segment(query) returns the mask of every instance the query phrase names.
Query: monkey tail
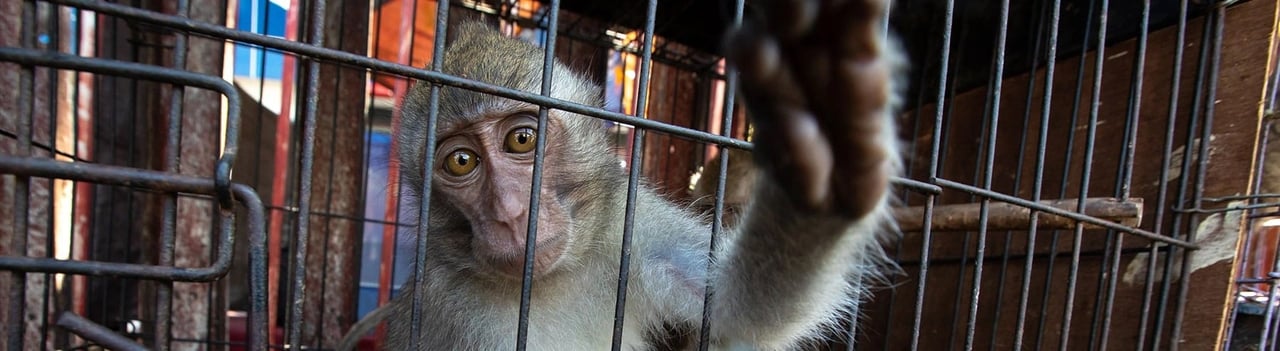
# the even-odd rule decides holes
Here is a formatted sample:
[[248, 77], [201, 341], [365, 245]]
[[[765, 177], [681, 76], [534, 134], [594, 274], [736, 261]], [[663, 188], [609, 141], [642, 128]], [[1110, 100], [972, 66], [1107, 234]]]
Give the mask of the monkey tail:
[[360, 339], [371, 331], [392, 314], [394, 301], [392, 301], [377, 308], [355, 323], [344, 336], [335, 351], [354, 351]]

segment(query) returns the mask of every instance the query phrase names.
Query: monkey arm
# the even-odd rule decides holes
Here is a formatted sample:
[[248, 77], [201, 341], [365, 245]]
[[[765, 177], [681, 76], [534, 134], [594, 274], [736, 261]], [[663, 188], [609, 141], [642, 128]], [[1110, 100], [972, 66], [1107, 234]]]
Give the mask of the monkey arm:
[[838, 2], [807, 0], [770, 1], [762, 23], [747, 23], [732, 35], [728, 47], [729, 60], [740, 73], [739, 87], [756, 127], [754, 158], [762, 172], [755, 199], [743, 216], [740, 232], [727, 242], [712, 273], [712, 337], [728, 347], [743, 344], [765, 349], [786, 348], [815, 335], [840, 317], [865, 294], [865, 280], [877, 272], [876, 261], [884, 257], [877, 238], [891, 218], [887, 205], [889, 178], [900, 170], [892, 113], [896, 102], [893, 83], [902, 62], [879, 28], [886, 3], [882, 0], [857, 0]]
[[712, 339], [727, 345], [746, 343], [764, 349], [786, 348], [821, 331], [821, 327], [832, 325], [865, 294], [864, 274], [877, 271], [871, 268], [882, 255], [876, 237], [887, 211], [883, 201], [870, 215], [859, 221], [853, 221], [805, 212], [797, 206], [777, 206], [791, 201], [771, 182], [764, 182], [760, 187], [760, 197], [748, 210], [741, 231], [734, 234], [717, 257], [712, 285]]

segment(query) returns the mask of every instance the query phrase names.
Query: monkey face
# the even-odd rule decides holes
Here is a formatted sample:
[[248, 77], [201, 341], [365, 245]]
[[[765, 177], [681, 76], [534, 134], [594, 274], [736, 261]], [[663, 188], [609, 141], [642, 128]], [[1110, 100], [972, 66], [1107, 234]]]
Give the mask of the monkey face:
[[[520, 280], [523, 275], [529, 218], [535, 146], [539, 134], [536, 113], [522, 112], [482, 118], [469, 125], [442, 132], [442, 139], [436, 150], [435, 182], [434, 189], [460, 212], [469, 230], [470, 257], [465, 258], [482, 273]], [[572, 221], [561, 195], [554, 190], [555, 180], [547, 176], [540, 190], [533, 271], [535, 276], [542, 276], [554, 269], [566, 251]], [[559, 155], [547, 154], [543, 163], [549, 168], [559, 168], [563, 162]]]

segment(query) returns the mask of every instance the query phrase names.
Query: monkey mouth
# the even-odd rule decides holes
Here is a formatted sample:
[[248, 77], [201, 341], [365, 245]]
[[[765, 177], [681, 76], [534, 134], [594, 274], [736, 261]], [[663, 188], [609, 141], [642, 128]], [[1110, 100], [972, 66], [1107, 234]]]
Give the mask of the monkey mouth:
[[[475, 249], [474, 256], [484, 268], [504, 277], [519, 280], [523, 278], [525, 265], [525, 245], [523, 240], [511, 241], [498, 245], [492, 245], [492, 237], [487, 240], [481, 239]], [[540, 234], [535, 247], [533, 261], [533, 277], [538, 278], [550, 273], [557, 265], [565, 252], [566, 244], [565, 236], [552, 232]]]

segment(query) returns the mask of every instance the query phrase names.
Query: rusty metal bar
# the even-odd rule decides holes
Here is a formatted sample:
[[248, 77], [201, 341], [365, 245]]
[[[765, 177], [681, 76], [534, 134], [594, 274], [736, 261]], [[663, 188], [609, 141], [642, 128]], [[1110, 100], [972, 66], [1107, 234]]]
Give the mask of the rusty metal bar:
[[[198, 268], [167, 267], [146, 265], [103, 262], [70, 261], [42, 258], [14, 257], [0, 257], [0, 269], [27, 272], [62, 273], [122, 277], [153, 280], [197, 282], [212, 281], [226, 274], [230, 266], [234, 238], [232, 235], [234, 216], [230, 209], [222, 209], [218, 221], [221, 240], [214, 264], [208, 267]], [[124, 186], [162, 191], [212, 195], [216, 193], [216, 183], [209, 179], [115, 166], [65, 162], [48, 159], [0, 155], [0, 172], [27, 176], [65, 179], [109, 185]], [[269, 254], [265, 249], [265, 210], [259, 197], [253, 189], [244, 184], [232, 184], [231, 189], [237, 200], [247, 209], [249, 230], [251, 275], [250, 292], [252, 296], [265, 296], [268, 290], [265, 263]], [[265, 299], [255, 299], [249, 315], [249, 342], [252, 350], [261, 351], [266, 349], [267, 331]]]
[[[203, 194], [216, 194], [216, 183], [208, 179], [124, 167], [64, 162], [41, 158], [20, 157], [0, 154], [0, 173], [12, 174], [24, 176], [54, 178], [171, 192], [181, 192]], [[232, 236], [232, 226], [226, 222], [219, 222], [221, 246], [216, 255], [215, 263], [211, 266], [196, 268], [172, 267], [106, 262], [81, 262], [42, 258], [0, 256], [0, 269], [28, 272], [64, 273], [125, 277], [152, 280], [198, 282], [212, 281], [224, 275], [230, 267]], [[236, 196], [242, 200], [257, 197], [253, 190], [244, 185], [232, 186]]]
[[214, 178], [216, 195], [222, 208], [230, 208], [232, 199], [230, 187], [230, 174], [237, 150], [239, 130], [239, 95], [232, 84], [220, 78], [177, 69], [112, 60], [89, 58], [48, 51], [43, 51], [9, 47], [0, 47], [0, 61], [6, 61], [22, 64], [33, 65], [149, 80], [203, 88], [219, 92], [226, 97], [228, 104], [227, 122], [223, 155], [217, 163]]
[[147, 348], [109, 329], [69, 311], [64, 311], [59, 317], [56, 323], [58, 326], [68, 330], [88, 340], [112, 350], [131, 351], [147, 351]]
[[[1139, 227], [1142, 218], [1143, 204], [1142, 198], [1134, 198], [1124, 201], [1114, 198], [1086, 198], [1082, 215], [1109, 221], [1129, 227]], [[981, 208], [979, 204], [936, 205], [933, 220], [929, 223], [933, 231], [967, 231], [980, 229], [979, 216]], [[989, 230], [1029, 230], [1031, 225], [1032, 208], [1008, 203], [995, 203], [989, 205], [989, 217], [985, 227]], [[902, 231], [918, 231], [923, 229], [923, 223], [919, 219], [923, 217], [924, 206], [894, 208], [894, 215]], [[1035, 227], [1039, 229], [1072, 229], [1077, 220], [1062, 216], [1036, 211], [1037, 221]], [[1063, 211], [1074, 211], [1078, 199], [1062, 199], [1058, 200], [1044, 200], [1035, 203]], [[1096, 224], [1086, 223], [1086, 229], [1104, 229]]]
[[[752, 149], [752, 144], [746, 141], [693, 129], [627, 115], [597, 107], [589, 106], [446, 74], [341, 51], [259, 34], [246, 32], [169, 15], [110, 3], [86, 0], [48, 0], [48, 2], [89, 10], [112, 16], [147, 22], [222, 40], [229, 40], [271, 48], [311, 58], [329, 61], [336, 64], [363, 68], [492, 95], [634, 126], [688, 139], [748, 150]], [[892, 183], [928, 194], [940, 194], [941, 186], [894, 176]]]

